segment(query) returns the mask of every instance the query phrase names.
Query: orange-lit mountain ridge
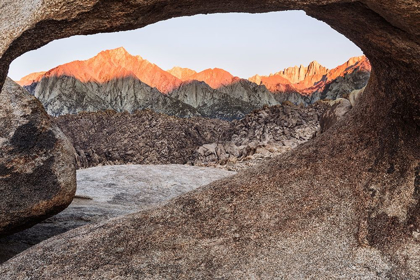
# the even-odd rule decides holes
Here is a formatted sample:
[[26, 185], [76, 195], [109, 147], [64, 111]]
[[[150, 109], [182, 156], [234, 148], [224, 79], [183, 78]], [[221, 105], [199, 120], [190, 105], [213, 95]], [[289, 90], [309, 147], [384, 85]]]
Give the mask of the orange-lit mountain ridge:
[[315, 92], [323, 89], [326, 85], [339, 77], [343, 77], [356, 71], [371, 72], [371, 67], [369, 61], [364, 55], [359, 57], [353, 57], [345, 63], [331, 70], [324, 67], [316, 61], [311, 62], [308, 67], [302, 66], [304, 65], [298, 66], [290, 67], [269, 76], [262, 76], [256, 75], [248, 79], [255, 83], [264, 85], [272, 92], [297, 92], [304, 95], [310, 95]]
[[171, 74], [181, 80], [184, 81], [188, 80], [189, 77], [195, 74], [197, 74], [197, 72], [193, 70], [188, 68], [184, 68], [176, 66], [169, 70], [167, 72]]
[[[180, 87], [183, 82], [196, 80], [204, 82], [212, 88], [216, 89], [236, 83], [241, 79], [220, 68], [207, 69], [198, 73], [192, 69], [176, 67], [166, 71], [139, 56], [132, 56], [123, 47], [101, 52], [93, 58], [83, 61], [75, 61], [57, 67], [46, 72], [33, 73], [21, 79], [18, 83], [24, 87], [40, 81], [43, 77], [54, 77], [67, 76], [75, 78], [83, 83], [91, 82], [104, 83], [114, 79], [129, 77], [134, 77], [146, 84], [157, 89], [161, 92], [167, 94]], [[263, 76], [256, 75], [248, 79], [249, 81], [266, 86], [268, 90], [274, 93], [289, 93], [294, 92], [309, 96], [314, 92], [320, 90], [333, 80], [351, 73], [356, 70], [370, 72], [371, 68], [368, 59], [364, 56], [352, 58], [342, 65], [330, 70], [313, 60], [307, 67], [302, 65], [287, 68], [274, 74]]]
[[204, 82], [208, 85], [214, 89], [217, 89], [221, 87], [231, 85], [241, 79], [239, 78], [234, 76], [228, 72], [222, 69], [218, 68], [214, 68], [212, 69], [207, 69], [198, 73], [195, 73], [191, 75], [184, 75], [182, 78], [183, 81], [200, 81]]
[[355, 57], [330, 71], [315, 61], [306, 66], [291, 67], [267, 76], [256, 75], [248, 80], [239, 78], [220, 68], [207, 69], [198, 73], [192, 69], [176, 67], [166, 71], [139, 56], [132, 56], [123, 48], [101, 52], [93, 58], [83, 61], [75, 61], [57, 67], [45, 72], [34, 73], [23, 78], [18, 82], [43, 103], [49, 114], [54, 115], [73, 114], [85, 111], [111, 110], [132, 112], [148, 108], [162, 113], [180, 116], [199, 116], [220, 118], [229, 120], [242, 117], [252, 111], [266, 105], [271, 106], [287, 101], [297, 104], [309, 105], [321, 99], [335, 99], [346, 95], [365, 86], [370, 74], [370, 64], [366, 57]]
[[18, 83], [23, 86], [27, 86], [34, 81], [38, 81], [45, 77], [54, 77], [67, 76], [75, 78], [83, 83], [91, 82], [104, 83], [113, 79], [129, 77], [135, 77], [150, 86], [156, 88], [163, 93], [167, 93], [180, 86], [182, 81], [169, 73], [139, 56], [132, 56], [122, 47], [117, 49], [104, 51], [92, 58], [84, 61], [75, 61], [57, 67], [39, 76], [35, 76], [32, 80], [30, 76], [23, 77]]
[[41, 71], [43, 72], [38, 72], [32, 73], [24, 77], [19, 81], [17, 83], [22, 86], [28, 86], [34, 83], [35, 83], [39, 82], [46, 73], [45, 71]]

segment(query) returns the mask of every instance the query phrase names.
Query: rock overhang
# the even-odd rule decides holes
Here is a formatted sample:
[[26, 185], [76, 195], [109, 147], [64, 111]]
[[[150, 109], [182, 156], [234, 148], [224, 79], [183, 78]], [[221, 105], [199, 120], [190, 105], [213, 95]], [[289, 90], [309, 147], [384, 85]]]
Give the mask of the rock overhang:
[[[220, 275], [237, 279], [255, 272], [268, 278], [280, 275], [339, 277], [381, 277], [416, 279], [420, 272], [418, 258], [420, 250], [416, 233], [420, 230], [417, 189], [417, 168], [420, 162], [419, 140], [420, 96], [418, 92], [420, 72], [418, 56], [420, 52], [420, 15], [418, 1], [366, 0], [238, 1], [116, 1], [18, 1], [6, 0], [0, 15], [7, 20], [0, 45], [0, 79], [4, 81], [9, 63], [20, 54], [43, 45], [52, 40], [74, 35], [133, 29], [164, 19], [201, 13], [232, 12], [266, 12], [302, 8], [308, 15], [324, 21], [358, 45], [368, 57], [373, 67], [371, 79], [357, 106], [340, 121], [324, 134], [290, 153], [261, 166], [181, 197], [162, 208], [114, 221], [103, 226], [86, 228], [80, 233], [72, 232], [37, 247], [1, 267], [0, 271], [7, 277], [13, 277], [17, 267], [23, 262], [27, 263], [26, 271], [41, 277], [47, 275], [63, 276], [70, 271], [91, 276], [97, 273], [111, 277], [122, 275], [159, 275], [167, 278], [177, 273], [197, 278], [213, 278]], [[110, 253], [118, 243], [130, 244], [130, 253], [116, 255]], [[95, 272], [102, 264], [109, 265], [108, 269]], [[265, 258], [256, 262], [255, 254]], [[197, 259], [205, 266], [196, 267]], [[182, 258], [172, 260], [173, 253]], [[26, 10], [32, 3], [35, 8]], [[87, 243], [92, 250], [85, 250]], [[163, 261], [153, 262], [154, 257]], [[297, 261], [290, 262], [297, 255]]]

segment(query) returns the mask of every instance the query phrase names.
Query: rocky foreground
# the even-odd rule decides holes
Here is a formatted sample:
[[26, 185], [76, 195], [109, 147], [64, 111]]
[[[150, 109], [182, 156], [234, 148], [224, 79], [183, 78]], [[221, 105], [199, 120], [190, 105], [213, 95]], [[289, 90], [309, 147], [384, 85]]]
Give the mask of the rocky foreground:
[[236, 174], [235, 173], [218, 169], [177, 165], [127, 165], [123, 166], [106, 166], [86, 169], [77, 171], [77, 189], [76, 196], [71, 205], [65, 210], [57, 215], [46, 220], [29, 229], [4, 238], [0, 238], [0, 263], [4, 262], [15, 255], [46, 239], [84, 225], [106, 221], [112, 218], [133, 213], [160, 205], [173, 198], [219, 179]]
[[[373, 69], [369, 83], [359, 104], [323, 134], [274, 159], [176, 198], [161, 207], [146, 210], [96, 225], [89, 225], [52, 238], [26, 251], [0, 266], [0, 279], [140, 279], [271, 279], [275, 278], [314, 279], [418, 279], [420, 274], [420, 110], [419, 78], [420, 74], [420, 14], [417, 0], [394, 1], [388, 0], [330, 0], [238, 1], [167, 0], [133, 1], [126, 5], [119, 1], [91, 0], [47, 1], [4, 0], [0, 12], [0, 86], [4, 85], [10, 62], [20, 55], [56, 39], [70, 36], [133, 29], [173, 17], [216, 12], [264, 12], [294, 9], [302, 9], [309, 15], [325, 22], [357, 44], [369, 58]], [[24, 121], [28, 114], [12, 114], [0, 108], [0, 112], [6, 116], [6, 122], [13, 120]], [[18, 205], [19, 197], [7, 197], [3, 205]], [[5, 98], [4, 103], [18, 108], [23, 102]], [[43, 181], [34, 185], [34, 192], [43, 190]], [[16, 181], [25, 177], [25, 173], [15, 173]], [[34, 120], [43, 120], [35, 114]], [[13, 152], [8, 156], [13, 158], [17, 153]], [[3, 176], [0, 182], [8, 181]], [[25, 165], [15, 163], [18, 168]]]

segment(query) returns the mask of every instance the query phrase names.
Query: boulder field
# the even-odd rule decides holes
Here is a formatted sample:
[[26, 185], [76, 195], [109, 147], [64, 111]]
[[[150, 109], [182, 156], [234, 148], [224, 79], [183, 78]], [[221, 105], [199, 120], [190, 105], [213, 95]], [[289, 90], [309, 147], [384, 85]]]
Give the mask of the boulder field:
[[[70, 140], [76, 151], [76, 158], [77, 168], [84, 168], [103, 165], [138, 164], [183, 164], [211, 166], [223, 166], [231, 170], [237, 170], [245, 168], [267, 157], [272, 157], [295, 147], [315, 137], [319, 130], [319, 117], [328, 106], [327, 102], [319, 102], [303, 109], [292, 104], [267, 107], [252, 112], [242, 119], [229, 122], [221, 120], [198, 117], [192, 118], [179, 118], [156, 113], [150, 110], [137, 111], [133, 114], [111, 111], [84, 113], [61, 116], [54, 120], [58, 126]], [[330, 124], [338, 118], [329, 119]], [[331, 111], [330, 117], [335, 116], [335, 112]]]
[[53, 279], [69, 277], [76, 279], [272, 279], [278, 278], [417, 279], [420, 274], [420, 98], [418, 90], [420, 82], [420, 8], [417, 0], [396, 1], [386, 0], [291, 0], [203, 1], [181, 0], [117, 1], [94, 0], [82, 1], [38, 1], [6, 0], [1, 3], [0, 22], [0, 84], [3, 85], [10, 62], [20, 54], [39, 47], [55, 39], [76, 35], [138, 28], [168, 18], [204, 13], [229, 12], [266, 12], [301, 8], [309, 15], [327, 23], [358, 45], [371, 62], [372, 72], [369, 83], [355, 107], [327, 131], [314, 139], [268, 162], [178, 197], [162, 207], [115, 219], [103, 224], [89, 226], [55, 237], [32, 248], [0, 266], [0, 279]]

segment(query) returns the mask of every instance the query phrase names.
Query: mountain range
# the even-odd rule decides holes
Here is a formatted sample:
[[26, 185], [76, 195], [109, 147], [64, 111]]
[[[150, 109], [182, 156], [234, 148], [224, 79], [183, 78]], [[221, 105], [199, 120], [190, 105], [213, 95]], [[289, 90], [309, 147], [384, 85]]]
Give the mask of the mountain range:
[[270, 106], [289, 101], [295, 104], [311, 104], [321, 99], [334, 99], [344, 96], [354, 90], [363, 88], [367, 83], [372, 68], [366, 56], [352, 58], [342, 65], [330, 70], [324, 67], [315, 61], [310, 63], [308, 67], [302, 65], [288, 68], [268, 76], [256, 75], [248, 79], [239, 78], [222, 69], [216, 68], [198, 72], [187, 68], [175, 67], [167, 71], [139, 56], [133, 56], [122, 48], [101, 52], [93, 58], [83, 61], [74, 61], [57, 67], [45, 72], [33, 73], [21, 79], [18, 83], [41, 101], [49, 114], [55, 116], [85, 112], [101, 111], [109, 109], [121, 112], [125, 111], [132, 112], [146, 108], [161, 113], [183, 117], [199, 116], [229, 120], [242, 118], [247, 114], [266, 105]]

